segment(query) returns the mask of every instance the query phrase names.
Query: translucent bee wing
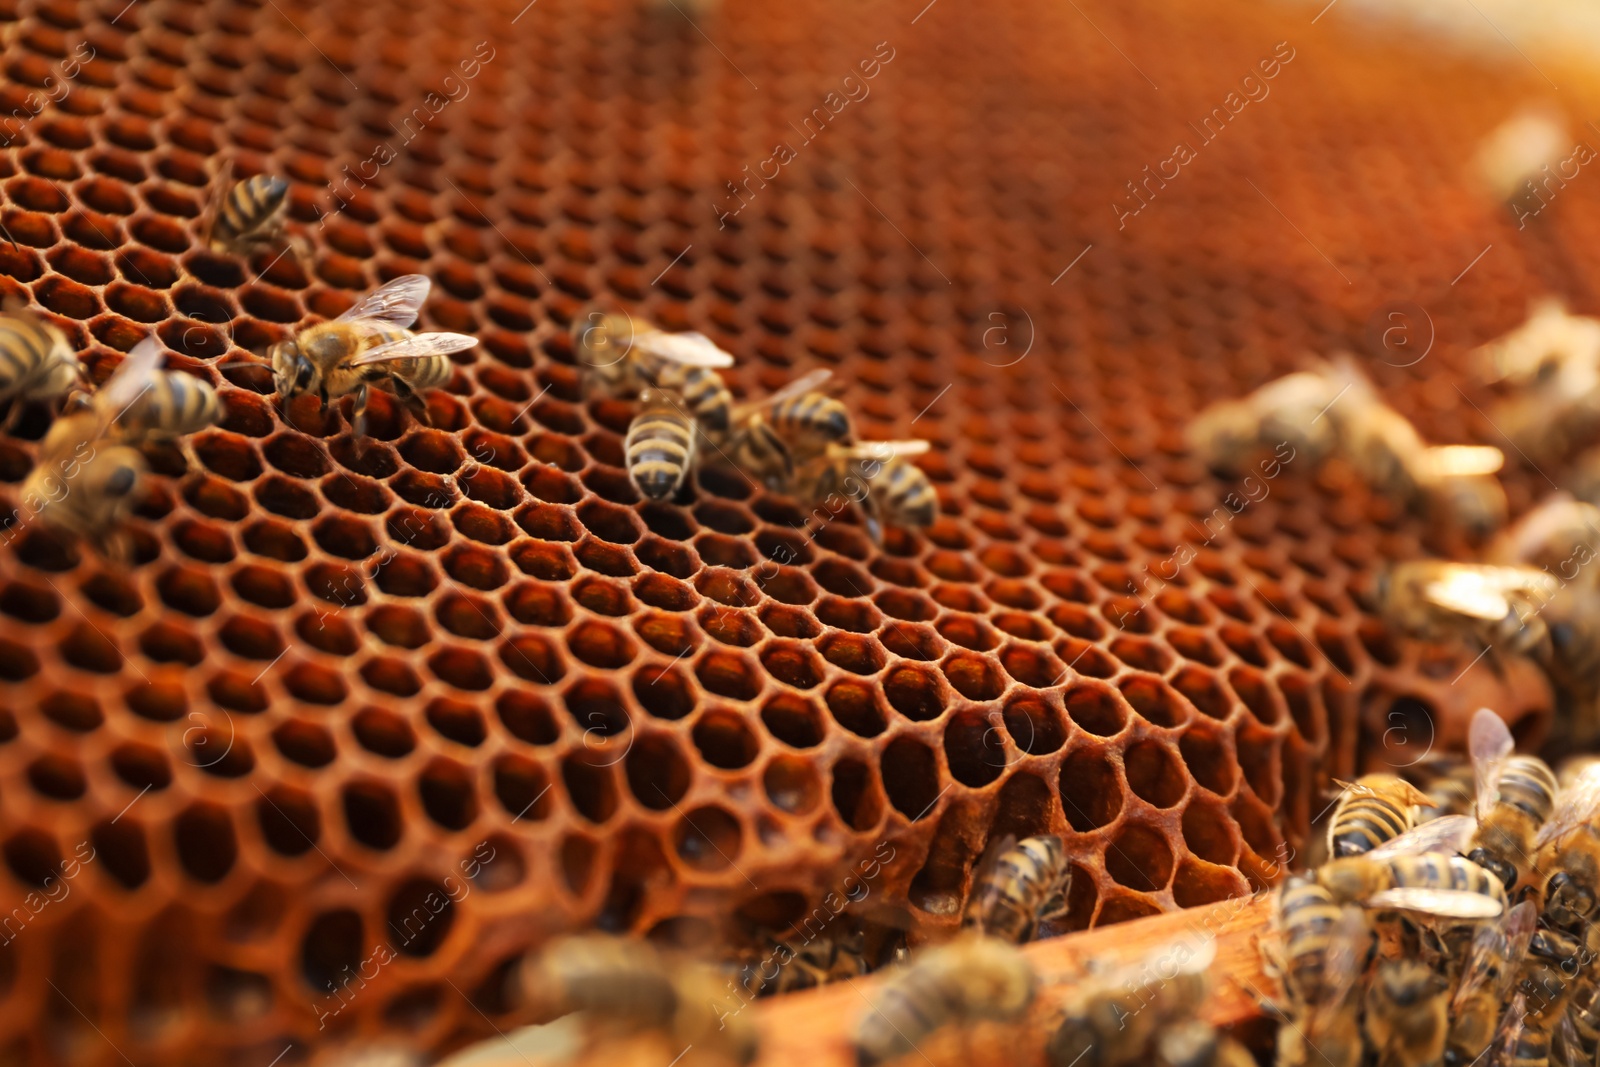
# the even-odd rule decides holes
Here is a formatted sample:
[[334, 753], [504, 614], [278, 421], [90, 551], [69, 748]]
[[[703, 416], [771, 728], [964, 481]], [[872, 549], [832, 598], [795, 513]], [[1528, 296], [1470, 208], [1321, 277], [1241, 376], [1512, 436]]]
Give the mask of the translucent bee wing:
[[1430, 446], [1414, 459], [1415, 473], [1422, 478], [1440, 478], [1494, 474], [1504, 466], [1504, 454], [1499, 448], [1492, 446], [1464, 445]]
[[1576, 1025], [1570, 1012], [1563, 1012], [1557, 1022], [1552, 1040], [1552, 1053], [1549, 1063], [1556, 1064], [1564, 1061], [1571, 1063], [1585, 1063], [1582, 1054], [1582, 1045]]
[[1529, 1015], [1526, 994], [1518, 992], [1506, 1007], [1498, 1025], [1495, 1037], [1491, 1044], [1492, 1055], [1491, 1061], [1497, 1067], [1515, 1062], [1514, 1049], [1525, 1027]]
[[634, 345], [644, 351], [661, 358], [686, 365], [710, 368], [728, 368], [734, 365], [734, 357], [715, 344], [709, 337], [697, 332], [672, 333], [656, 330], [636, 334], [633, 340]]
[[1584, 768], [1576, 780], [1558, 795], [1556, 805], [1551, 817], [1540, 830], [1535, 841], [1535, 847], [1540, 848], [1549, 843], [1562, 839], [1579, 826], [1600, 817], [1600, 762]]
[[1446, 815], [1429, 821], [1376, 847], [1365, 854], [1368, 859], [1379, 860], [1402, 855], [1414, 855], [1434, 852], [1457, 853], [1470, 841], [1476, 827], [1476, 819], [1465, 815]]
[[732, 421], [736, 423], [753, 412], [771, 407], [793, 397], [817, 390], [831, 378], [833, 371], [828, 368], [818, 368], [788, 383], [770, 395], [749, 402], [734, 409]]
[[131, 350], [108, 379], [94, 394], [94, 407], [100, 418], [102, 428], [115, 421], [151, 386], [162, 362], [161, 350], [154, 335], [147, 337]]
[[[1368, 924], [1362, 908], [1353, 906], [1344, 908], [1338, 923], [1334, 928], [1325, 955], [1326, 993], [1318, 1008], [1332, 1010], [1343, 1004], [1362, 972], [1368, 939]], [[1214, 950], [1216, 942], [1213, 938], [1209, 943]]]
[[1495, 803], [1499, 775], [1505, 761], [1514, 751], [1515, 742], [1504, 721], [1489, 708], [1480, 708], [1473, 717], [1469, 730], [1469, 750], [1473, 763], [1476, 794], [1476, 808], [1479, 819], [1485, 818]]
[[1466, 891], [1408, 887], [1385, 890], [1367, 899], [1367, 906], [1376, 909], [1389, 909], [1413, 911], [1441, 917], [1468, 919], [1486, 919], [1498, 917], [1504, 910], [1504, 904], [1497, 898]]
[[[1496, 997], [1500, 996], [1516, 975], [1515, 962], [1523, 958], [1537, 922], [1537, 910], [1531, 902], [1526, 901], [1509, 910], [1500, 924], [1484, 924], [1477, 929], [1451, 1003], [1451, 1013], [1458, 1011], [1479, 989], [1492, 980], [1497, 982]], [[1498, 965], [1500, 974], [1494, 974]]]
[[477, 338], [469, 335], [445, 332], [420, 333], [404, 339], [378, 345], [365, 351], [347, 365], [353, 367], [402, 360], [419, 359], [461, 351], [476, 346], [479, 342]]
[[333, 321], [348, 322], [360, 320], [401, 328], [408, 328], [414, 323], [431, 289], [431, 282], [425, 275], [411, 274], [394, 279], [368, 294]]

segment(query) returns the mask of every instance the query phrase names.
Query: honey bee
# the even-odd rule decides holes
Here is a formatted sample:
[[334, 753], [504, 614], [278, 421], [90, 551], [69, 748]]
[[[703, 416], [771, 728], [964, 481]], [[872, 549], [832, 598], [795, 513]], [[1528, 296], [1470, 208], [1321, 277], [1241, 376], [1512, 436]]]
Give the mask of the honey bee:
[[1333, 1067], [1357, 1067], [1363, 1051], [1359, 1020], [1360, 998], [1353, 994], [1372, 936], [1364, 913], [1360, 907], [1342, 907], [1310, 877], [1296, 876], [1285, 883], [1275, 898], [1273, 923], [1279, 937], [1262, 945], [1266, 962], [1286, 993], [1285, 1025], [1278, 1028], [1276, 1062], [1282, 1067], [1307, 1067], [1325, 1062]]
[[1420, 912], [1426, 915], [1467, 920], [1495, 918], [1505, 911], [1508, 897], [1501, 881], [1480, 866], [1456, 854], [1473, 833], [1474, 821], [1467, 816], [1447, 816], [1430, 821], [1359, 856], [1330, 860], [1317, 869], [1315, 877], [1338, 905], [1361, 903], [1370, 908]]
[[1378, 577], [1375, 592], [1377, 612], [1394, 628], [1410, 636], [1431, 641], [1467, 638], [1499, 652], [1547, 656], [1551, 636], [1539, 612], [1560, 590], [1558, 579], [1534, 567], [1461, 563], [1441, 560], [1417, 560], [1396, 564]]
[[737, 1064], [749, 1064], [755, 1059], [760, 1044], [752, 1021], [738, 1013], [719, 1013], [716, 1006], [722, 999], [721, 983], [713, 970], [696, 965], [673, 966], [647, 943], [594, 935], [563, 938], [523, 960], [516, 978], [522, 997], [545, 1021], [578, 1011], [598, 1029], [620, 1032], [645, 1030], [665, 1032], [675, 1041], [719, 1052]]
[[1203, 1001], [1208, 987], [1206, 972], [1215, 957], [1215, 941], [1207, 941], [1199, 951], [1192, 951], [1182, 942], [1158, 950], [1141, 964], [1088, 980], [1064, 1006], [1065, 1016], [1046, 1044], [1045, 1059], [1049, 1067], [1067, 1067], [1082, 1061], [1083, 1067], [1127, 1067], [1144, 1055], [1157, 1034], [1170, 1024], [1189, 1018]]
[[853, 445], [830, 445], [823, 454], [800, 467], [796, 473], [796, 493], [810, 508], [823, 503], [830, 516], [854, 500], [864, 512], [867, 530], [875, 543], [881, 544], [884, 524], [918, 527], [930, 526], [937, 516], [937, 496], [927, 475], [907, 458], [927, 451], [931, 445], [925, 439], [887, 442], [863, 442]]
[[1324, 363], [1314, 369], [1296, 372], [1267, 383], [1242, 399], [1221, 401], [1204, 409], [1189, 426], [1185, 434], [1190, 447], [1211, 469], [1227, 476], [1242, 473], [1248, 460], [1257, 452], [1287, 446], [1293, 459], [1303, 455], [1315, 463], [1329, 455], [1337, 445], [1336, 421], [1327, 415], [1330, 408], [1346, 390], [1349, 384]]
[[1364, 1027], [1367, 1040], [1377, 1055], [1377, 1067], [1423, 1067], [1442, 1061], [1448, 1030], [1447, 1006], [1449, 981], [1430, 968], [1413, 960], [1381, 962], [1365, 997], [1366, 1013]]
[[1537, 858], [1533, 868], [1547, 873], [1539, 896], [1543, 900], [1542, 918], [1556, 929], [1570, 929], [1594, 919], [1600, 887], [1600, 764], [1591, 764], [1578, 774], [1576, 780], [1558, 794], [1554, 810], [1535, 838]]
[[624, 455], [630, 481], [647, 499], [659, 500], [671, 497], [681, 488], [694, 464], [698, 449], [699, 432], [693, 417], [685, 411], [681, 399], [666, 391], [647, 387], [640, 395], [640, 409], [630, 424], [624, 443]]
[[1519, 327], [1479, 347], [1475, 353], [1485, 380], [1492, 383], [1502, 381], [1518, 386], [1551, 380], [1567, 364], [1587, 364], [1600, 366], [1600, 319], [1571, 315], [1561, 300], [1547, 298], [1531, 304], [1529, 318]]
[[1561, 1044], [1570, 1049], [1580, 1043], [1576, 1031], [1569, 1019], [1568, 1008], [1581, 993], [1593, 985], [1593, 978], [1581, 972], [1592, 959], [1577, 938], [1557, 931], [1540, 929], [1531, 937], [1512, 1007], [1514, 1016], [1508, 1014], [1502, 1046], [1502, 1062], [1517, 1067], [1540, 1067], [1549, 1062], [1557, 1033], [1563, 1036]]
[[39, 461], [23, 481], [20, 523], [35, 515], [48, 525], [91, 540], [111, 555], [122, 555], [116, 532], [135, 504], [147, 469], [143, 456], [112, 425], [150, 389], [150, 377], [159, 361], [159, 350], [153, 338], [147, 338], [130, 352], [84, 409], [56, 419], [39, 445]]
[[1340, 450], [1366, 483], [1412, 510], [1461, 527], [1477, 537], [1491, 533], [1505, 522], [1507, 503], [1503, 489], [1494, 475], [1504, 464], [1504, 454], [1492, 445], [1428, 445], [1408, 419], [1381, 400], [1376, 390], [1348, 356], [1338, 360], [1336, 374], [1350, 383], [1348, 395], [1335, 413]]
[[1032, 836], [1019, 842], [1009, 835], [991, 850], [989, 858], [982, 864], [962, 918], [962, 927], [1016, 944], [1025, 943], [1033, 938], [1040, 924], [1066, 912], [1071, 870], [1061, 837], [1054, 835]]
[[84, 368], [71, 349], [64, 334], [57, 328], [29, 309], [17, 297], [10, 297], [4, 303], [0, 319], [0, 400], [12, 400], [12, 407], [5, 420], [5, 426], [13, 423], [28, 402], [54, 400], [63, 397], [87, 380]]
[[1518, 973], [1518, 968], [1535, 929], [1537, 911], [1531, 902], [1523, 902], [1512, 908], [1500, 922], [1478, 925], [1449, 1005], [1450, 1022], [1444, 1057], [1449, 1067], [1460, 1067], [1475, 1060], [1487, 1049], [1494, 1038], [1502, 1003]]
[[1581, 581], [1586, 588], [1596, 585], [1596, 569], [1584, 569], [1594, 560], [1600, 541], [1600, 507], [1578, 500], [1563, 492], [1549, 496], [1494, 540], [1485, 553], [1487, 560], [1497, 564], [1535, 566], [1550, 572], [1565, 582]]
[[859, 1019], [853, 1039], [858, 1067], [870, 1067], [910, 1052], [924, 1038], [945, 1025], [987, 1020], [1008, 1021], [1021, 1017], [1032, 1003], [1039, 982], [1030, 961], [1016, 948], [997, 939], [967, 936], [914, 954], [909, 964], [887, 979], [872, 1010]]
[[1502, 718], [1486, 708], [1477, 711], [1469, 727], [1469, 746], [1475, 768], [1478, 823], [1466, 857], [1499, 878], [1509, 892], [1530, 868], [1538, 831], [1554, 810], [1556, 787], [1555, 776], [1547, 764], [1536, 756], [1513, 756], [1515, 743]]
[[1196, 1018], [1164, 1028], [1156, 1037], [1153, 1051], [1158, 1067], [1254, 1067], [1255, 1060], [1248, 1050], [1236, 1040], [1219, 1032], [1215, 1027]]
[[634, 396], [647, 386], [680, 394], [710, 440], [720, 443], [730, 431], [733, 406], [732, 394], [715, 370], [731, 367], [735, 359], [703, 334], [693, 332], [671, 333], [646, 325], [637, 326], [628, 314], [591, 312], [574, 320], [571, 328], [574, 353], [589, 391], [599, 390], [620, 399]]
[[186, 373], [159, 370], [160, 356], [154, 338], [148, 338], [128, 354], [117, 372], [130, 375], [143, 384], [133, 398], [109, 411], [110, 400], [98, 393], [89, 402], [100, 409], [107, 433], [129, 444], [178, 440], [221, 421], [223, 415], [221, 401], [215, 389], [207, 382]]
[[275, 344], [268, 354], [280, 403], [306, 393], [316, 393], [325, 408], [332, 399], [355, 393], [353, 433], [365, 437], [365, 420], [370, 386], [390, 388], [420, 421], [427, 422], [426, 407], [418, 393], [447, 383], [453, 372], [448, 355], [477, 345], [476, 337], [448, 332], [413, 333], [410, 329], [432, 286], [423, 275], [405, 275], [377, 288], [336, 319], [301, 330], [293, 339]]
[[214, 252], [235, 255], [246, 255], [262, 247], [285, 245], [304, 261], [311, 258], [309, 248], [304, 239], [289, 233], [286, 226], [289, 184], [284, 179], [269, 175], [256, 175], [237, 182], [231, 182], [232, 168], [230, 164], [219, 169], [213, 181], [205, 220], [202, 227], [202, 242]]
[[1328, 828], [1328, 854], [1331, 859], [1360, 855], [1410, 830], [1415, 822], [1413, 806], [1427, 803], [1428, 797], [1414, 786], [1393, 775], [1374, 774], [1364, 776], [1354, 783], [1335, 782], [1342, 790]]
[[[739, 970], [739, 983], [756, 996], [778, 995], [815, 987], [866, 974], [870, 969], [863, 948], [864, 939], [859, 931], [847, 936], [815, 936], [800, 944], [788, 940], [769, 939], [767, 956], [761, 961], [748, 963]], [[769, 964], [773, 969], [772, 977], [765, 975]]]
[[769, 486], [791, 484], [797, 465], [805, 464], [824, 454], [831, 445], [850, 445], [855, 434], [850, 413], [843, 403], [818, 391], [833, 372], [821, 368], [797, 379], [772, 395], [735, 408], [731, 417], [730, 458], [748, 473]]

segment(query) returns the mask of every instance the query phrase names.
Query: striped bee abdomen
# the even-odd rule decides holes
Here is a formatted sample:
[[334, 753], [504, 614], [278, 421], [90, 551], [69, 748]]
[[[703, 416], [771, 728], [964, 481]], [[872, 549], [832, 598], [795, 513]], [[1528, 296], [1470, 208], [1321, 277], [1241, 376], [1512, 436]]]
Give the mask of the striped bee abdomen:
[[1329, 832], [1329, 854], [1333, 859], [1361, 855], [1406, 832], [1415, 824], [1411, 804], [1416, 791], [1411, 787], [1392, 775], [1367, 775], [1345, 788], [1332, 816]]
[[641, 408], [630, 425], [624, 444], [624, 454], [630, 480], [645, 497], [656, 500], [668, 498], [682, 486], [694, 459], [697, 428], [694, 420], [685, 409], [683, 400], [657, 390], [647, 390], [641, 399]]
[[1548, 820], [1554, 808], [1557, 785], [1553, 771], [1541, 758], [1525, 756], [1512, 756], [1506, 762], [1497, 782], [1497, 801], [1517, 808], [1541, 825]]
[[67, 349], [64, 338], [56, 331], [30, 314], [19, 313], [0, 316], [0, 396], [20, 395], [32, 399], [44, 399], [61, 395], [79, 379], [80, 365]]
[[226, 240], [248, 237], [269, 224], [286, 203], [288, 184], [284, 179], [267, 175], [257, 175], [234, 184], [224, 196], [215, 225], [217, 235]]
[[703, 431], [714, 440], [720, 440], [730, 430], [733, 401], [731, 392], [714, 369], [671, 361], [659, 361], [649, 369], [648, 377], [651, 384], [663, 390], [679, 394], [687, 408], [698, 422]]
[[772, 408], [770, 422], [798, 460], [802, 461], [820, 453], [830, 443], [849, 443], [853, 436], [853, 426], [847, 407], [839, 400], [818, 392], [809, 392], [780, 402]]
[[874, 481], [881, 485], [889, 514], [906, 526], [930, 526], [935, 520], [937, 512], [937, 496], [927, 476], [910, 461], [893, 457], [885, 464], [885, 469]]
[[1286, 982], [1297, 997], [1306, 1003], [1322, 1003], [1331, 988], [1331, 978], [1327, 972], [1328, 953], [1342, 916], [1342, 911], [1325, 888], [1304, 878], [1287, 882], [1279, 894], [1277, 920], [1283, 931], [1285, 940]]
[[222, 417], [221, 403], [216, 390], [208, 383], [185, 373], [163, 372], [154, 377], [145, 391], [130, 406], [118, 421], [127, 435], [158, 440], [185, 436], [220, 422]]
[[997, 857], [992, 867], [982, 874], [969, 899], [962, 925], [1017, 944], [1031, 940], [1041, 920], [1064, 908], [1069, 869], [1062, 840], [1054, 834], [1024, 839]]

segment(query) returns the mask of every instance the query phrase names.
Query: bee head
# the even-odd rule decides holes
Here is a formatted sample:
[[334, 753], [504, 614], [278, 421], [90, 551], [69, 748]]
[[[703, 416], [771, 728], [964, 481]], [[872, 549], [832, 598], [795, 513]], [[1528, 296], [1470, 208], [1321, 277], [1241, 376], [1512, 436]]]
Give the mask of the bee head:
[[315, 367], [306, 357], [294, 339], [278, 343], [271, 349], [270, 358], [276, 393], [281, 398], [289, 398], [308, 391], [313, 387], [317, 376]]
[[1466, 858], [1486, 870], [1500, 881], [1508, 891], [1514, 886], [1518, 879], [1518, 871], [1515, 865], [1501, 858], [1490, 855], [1486, 849], [1477, 848], [1468, 853]]

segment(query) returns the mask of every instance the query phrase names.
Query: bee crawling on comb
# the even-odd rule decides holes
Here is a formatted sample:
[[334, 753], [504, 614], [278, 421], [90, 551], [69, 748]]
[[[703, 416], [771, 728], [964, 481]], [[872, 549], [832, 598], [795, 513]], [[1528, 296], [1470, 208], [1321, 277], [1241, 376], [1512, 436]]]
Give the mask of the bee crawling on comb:
[[211, 251], [228, 255], [247, 256], [258, 250], [276, 248], [292, 253], [303, 263], [309, 264], [313, 257], [310, 245], [303, 236], [289, 232], [287, 221], [289, 183], [281, 177], [259, 174], [234, 182], [232, 162], [215, 167], [202, 224], [202, 241]]
[[415, 332], [411, 329], [432, 286], [426, 275], [403, 275], [370, 292], [339, 317], [307, 328], [272, 346], [265, 356], [240, 361], [269, 365], [280, 406], [304, 394], [316, 394], [325, 410], [333, 400], [354, 393], [352, 430], [359, 439], [366, 436], [366, 414], [372, 388], [381, 388], [396, 395], [419, 422], [430, 423], [421, 392], [448, 384], [454, 370], [449, 355], [478, 345], [478, 338], [453, 332]]

